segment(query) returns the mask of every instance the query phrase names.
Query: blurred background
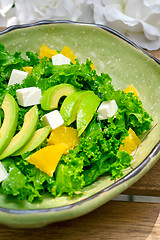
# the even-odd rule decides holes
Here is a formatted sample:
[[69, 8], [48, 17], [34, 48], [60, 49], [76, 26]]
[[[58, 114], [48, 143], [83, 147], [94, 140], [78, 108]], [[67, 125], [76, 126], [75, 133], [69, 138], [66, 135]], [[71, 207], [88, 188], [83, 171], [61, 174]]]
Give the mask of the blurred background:
[[69, 20], [81, 22], [95, 23], [100, 24], [106, 25], [116, 30], [134, 42], [141, 47], [150, 50], [156, 50], [160, 48], [160, 0], [0, 0], [0, 27], [8, 27], [12, 25], [31, 23], [42, 20]]

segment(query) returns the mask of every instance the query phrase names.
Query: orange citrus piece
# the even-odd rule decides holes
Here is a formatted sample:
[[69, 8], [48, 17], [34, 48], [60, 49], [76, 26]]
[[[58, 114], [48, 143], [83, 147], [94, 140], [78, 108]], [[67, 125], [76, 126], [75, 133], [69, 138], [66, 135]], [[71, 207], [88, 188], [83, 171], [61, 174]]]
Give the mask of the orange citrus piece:
[[57, 128], [52, 131], [48, 140], [48, 145], [51, 145], [58, 144], [62, 143], [67, 145], [67, 147], [64, 153], [65, 154], [66, 154], [72, 149], [76, 146], [77, 146], [79, 142], [78, 131], [75, 129], [71, 127], [67, 127], [63, 126]]
[[55, 50], [53, 50], [44, 44], [40, 47], [40, 53], [39, 51], [40, 57], [40, 59], [45, 58], [43, 57], [52, 58], [52, 56], [56, 55], [59, 53]]
[[55, 172], [57, 166], [66, 148], [66, 145], [61, 143], [62, 144], [59, 144], [48, 146], [45, 147], [30, 155], [26, 160], [30, 163], [34, 165], [38, 168], [45, 173], [46, 173], [51, 177], [52, 177], [54, 172]]
[[70, 59], [72, 62], [72, 63], [76, 64], [75, 63], [76, 56], [70, 48], [66, 46], [65, 45], [62, 49], [61, 54], [62, 54]]
[[29, 74], [31, 74], [31, 73], [33, 69], [34, 68], [30, 66], [28, 67], [23, 67], [23, 70]]
[[92, 61], [91, 60], [91, 65], [90, 66], [92, 70], [95, 70], [94, 62]]
[[123, 144], [121, 144], [119, 150], [121, 151], [125, 151], [129, 153], [130, 154], [140, 145], [141, 141], [136, 134], [130, 127], [128, 131], [129, 135], [130, 136], [127, 136], [123, 141], [122, 140]]
[[132, 84], [130, 85], [125, 89], [123, 91], [126, 93], [133, 92], [135, 96], [137, 96], [139, 100], [139, 95], [137, 90]]

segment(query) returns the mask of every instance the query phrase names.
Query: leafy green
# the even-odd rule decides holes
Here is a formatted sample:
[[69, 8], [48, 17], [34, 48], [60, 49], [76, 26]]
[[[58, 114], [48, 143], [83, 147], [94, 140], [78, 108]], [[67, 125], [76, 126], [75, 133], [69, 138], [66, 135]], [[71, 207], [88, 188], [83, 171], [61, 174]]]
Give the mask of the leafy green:
[[3, 181], [1, 187], [2, 185], [3, 192], [8, 195], [12, 195], [17, 197], [19, 199], [23, 200], [27, 199], [30, 203], [31, 202], [35, 199], [33, 198], [38, 198], [42, 197], [42, 193], [44, 193], [46, 188], [49, 192], [52, 192], [52, 189], [54, 185], [54, 179], [52, 179], [46, 174], [42, 172], [41, 171], [30, 164], [25, 160], [16, 158], [15, 159], [11, 158], [7, 158], [1, 162], [3, 163], [3, 164], [5, 168], [8, 172], [9, 174], [8, 178]]
[[23, 66], [25, 66], [27, 65], [27, 61], [23, 59], [20, 55], [20, 52], [16, 52], [12, 55], [5, 50], [3, 45], [1, 43], [0, 45], [0, 76], [3, 77], [9, 78], [10, 75], [12, 70], [15, 68], [15, 69], [19, 69], [21, 70]]
[[4, 193], [10, 195], [10, 194], [17, 197], [19, 199], [28, 199], [28, 201], [32, 202], [35, 197], [39, 197], [41, 196], [37, 190], [31, 185], [28, 183], [27, 178], [21, 171], [17, 168], [13, 159], [7, 158], [7, 159], [3, 161], [3, 163], [4, 167], [8, 170], [9, 174], [8, 178], [5, 179], [2, 183], [2, 188]]
[[26, 56], [29, 58], [27, 60], [21, 57], [21, 53], [20, 52], [16, 52], [13, 54], [11, 54], [5, 50], [4, 45], [3, 46], [0, 42], [0, 77], [4, 78], [4, 77], [8, 79], [10, 76], [13, 69], [23, 70], [22, 68], [26, 66], [33, 66], [37, 65], [40, 61], [39, 62], [38, 54], [36, 53], [30, 52], [26, 52]]
[[81, 172], [82, 164], [79, 160], [79, 162], [74, 162], [74, 166], [73, 164], [68, 165], [60, 163], [57, 168], [56, 173], [56, 180], [53, 194], [59, 196], [60, 196], [64, 193], [66, 193], [69, 195], [73, 195], [76, 191], [80, 191], [83, 187], [84, 186], [84, 182], [83, 175], [81, 175]]
[[126, 93], [123, 91], [118, 90], [118, 91], [115, 92], [114, 97], [118, 106], [122, 111], [123, 112], [126, 124], [126, 129], [132, 128], [136, 133], [138, 135], [146, 130], [148, 130], [150, 129], [150, 125], [153, 120], [151, 116], [146, 112], [142, 105], [142, 102], [138, 100], [138, 98], [132, 93]]
[[39, 57], [37, 53], [34, 53], [30, 51], [28, 51], [27, 50], [26, 55], [29, 59], [28, 66], [34, 66], [40, 63], [40, 61]]
[[110, 119], [110, 122], [107, 128], [101, 129], [101, 123], [96, 121], [96, 116], [91, 123], [87, 128], [85, 136], [81, 138], [80, 143], [75, 149], [65, 156], [62, 157], [61, 162], [58, 167], [56, 173], [55, 194], [60, 196], [64, 193], [72, 194], [77, 191], [79, 191], [83, 187], [90, 184], [97, 179], [100, 175], [107, 174], [111, 175], [112, 179], [118, 178], [122, 176], [122, 170], [128, 167], [133, 159], [127, 152], [119, 151], [119, 147], [125, 137], [129, 134], [122, 123], [120, 114], [117, 118], [117, 120], [119, 116], [119, 124], [115, 124], [114, 118]]

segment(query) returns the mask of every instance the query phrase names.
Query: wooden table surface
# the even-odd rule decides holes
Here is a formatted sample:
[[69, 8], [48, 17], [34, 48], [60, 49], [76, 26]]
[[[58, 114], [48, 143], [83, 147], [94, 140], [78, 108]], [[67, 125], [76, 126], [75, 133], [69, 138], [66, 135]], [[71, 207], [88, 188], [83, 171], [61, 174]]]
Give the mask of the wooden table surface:
[[[39, 229], [14, 229], [1, 225], [0, 226], [0, 240], [25, 240], [30, 239], [39, 240], [44, 239], [59, 240], [106, 240], [110, 239], [117, 240], [160, 240], [160, 204], [156, 203], [129, 202], [119, 201], [110, 201], [94, 211], [84, 216], [75, 219], [57, 223], [54, 223]], [[159, 160], [147, 174], [125, 192], [125, 194], [140, 195], [160, 196], [160, 162]], [[160, 59], [160, 50], [150, 52], [151, 54]]]

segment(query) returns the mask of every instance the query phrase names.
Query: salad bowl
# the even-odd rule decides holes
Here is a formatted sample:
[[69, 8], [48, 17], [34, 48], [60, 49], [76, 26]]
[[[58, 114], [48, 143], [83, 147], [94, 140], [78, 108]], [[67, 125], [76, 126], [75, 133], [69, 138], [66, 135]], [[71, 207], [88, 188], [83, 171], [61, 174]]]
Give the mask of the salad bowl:
[[16, 51], [20, 51], [24, 57], [26, 51], [31, 51], [38, 52], [43, 43], [53, 49], [61, 49], [65, 45], [71, 48], [79, 60], [83, 62], [88, 58], [93, 60], [97, 73], [108, 73], [111, 77], [115, 88], [122, 90], [132, 83], [139, 92], [139, 95], [144, 107], [153, 118], [152, 126], [149, 132], [142, 137], [142, 142], [134, 154], [134, 160], [129, 167], [124, 170], [122, 178], [115, 180], [111, 180], [109, 176], [104, 176], [98, 179], [92, 184], [84, 188], [81, 193], [75, 197], [63, 196], [54, 198], [46, 194], [43, 196], [42, 200], [38, 200], [31, 203], [6, 196], [0, 191], [0, 223], [13, 227], [26, 228], [30, 228], [41, 227], [53, 222], [63, 221], [84, 215], [92, 211], [112, 199], [132, 185], [146, 173], [158, 160], [160, 156], [160, 97], [159, 93], [160, 89], [160, 61], [152, 56], [112, 29], [102, 25], [79, 23], [67, 21], [43, 21], [32, 24], [15, 26], [6, 29], [0, 33], [0, 42], [5, 45], [6, 50], [13, 54]]

